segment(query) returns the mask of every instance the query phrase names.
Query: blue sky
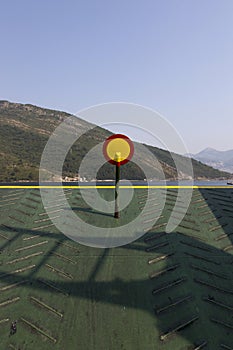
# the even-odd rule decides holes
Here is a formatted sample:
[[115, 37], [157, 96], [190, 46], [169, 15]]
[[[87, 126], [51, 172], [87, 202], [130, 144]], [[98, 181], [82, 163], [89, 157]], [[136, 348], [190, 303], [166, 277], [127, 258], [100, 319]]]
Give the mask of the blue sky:
[[122, 101], [140, 104], [157, 110], [171, 122], [182, 136], [190, 152], [197, 152], [206, 147], [213, 147], [220, 150], [233, 149], [232, 125], [233, 119], [233, 0], [149, 0], [142, 1], [80, 0], [42, 0], [38, 1], [24, 0], [10, 0], [1, 2], [0, 22], [1, 38], [1, 55], [0, 98], [15, 102], [30, 103], [44, 107], [62, 110], [73, 113], [95, 104], [113, 101]]

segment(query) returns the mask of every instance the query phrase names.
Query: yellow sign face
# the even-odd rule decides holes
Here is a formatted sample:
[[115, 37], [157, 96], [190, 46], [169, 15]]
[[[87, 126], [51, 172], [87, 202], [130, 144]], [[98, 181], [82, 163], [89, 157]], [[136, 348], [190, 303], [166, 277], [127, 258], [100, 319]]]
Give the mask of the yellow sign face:
[[119, 162], [123, 161], [129, 157], [130, 153], [130, 146], [128, 142], [125, 139], [121, 138], [117, 138], [110, 140], [110, 141], [107, 146], [106, 150], [107, 156], [108, 154], [109, 159], [114, 160]]

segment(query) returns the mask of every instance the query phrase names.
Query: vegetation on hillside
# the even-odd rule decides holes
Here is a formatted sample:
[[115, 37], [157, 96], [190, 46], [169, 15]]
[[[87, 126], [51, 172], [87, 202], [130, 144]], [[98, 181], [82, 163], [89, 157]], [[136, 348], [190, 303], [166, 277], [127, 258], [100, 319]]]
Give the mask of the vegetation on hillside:
[[[37, 107], [30, 105], [25, 105], [0, 101], [0, 182], [7, 182], [23, 180], [38, 181], [39, 169], [40, 161], [42, 153], [49, 137], [56, 127], [70, 115], [66, 113]], [[96, 145], [100, 142], [105, 140], [110, 134], [110, 132], [99, 127], [96, 127], [81, 137], [79, 141], [72, 146], [72, 151], [68, 152], [63, 168], [63, 176], [73, 177], [77, 175], [80, 163], [84, 155]], [[174, 162], [170, 153], [164, 150], [150, 146], [146, 146], [155, 156], [160, 161], [164, 174], [167, 179], [175, 179], [177, 174]], [[210, 179], [224, 177], [228, 178], [229, 174], [212, 168], [203, 164], [198, 161], [192, 160], [195, 178], [201, 177]], [[144, 179], [145, 175], [138, 165], [131, 162], [122, 167], [122, 178], [134, 180]], [[106, 163], [98, 172], [97, 179], [110, 179], [114, 178], [114, 167]], [[160, 170], [151, 166], [148, 169], [151, 178], [155, 179], [160, 177]], [[80, 127], [87, 124], [84, 120], [79, 119]], [[185, 157], [179, 156], [179, 162], [183, 162]], [[86, 174], [87, 179], [89, 174]]]

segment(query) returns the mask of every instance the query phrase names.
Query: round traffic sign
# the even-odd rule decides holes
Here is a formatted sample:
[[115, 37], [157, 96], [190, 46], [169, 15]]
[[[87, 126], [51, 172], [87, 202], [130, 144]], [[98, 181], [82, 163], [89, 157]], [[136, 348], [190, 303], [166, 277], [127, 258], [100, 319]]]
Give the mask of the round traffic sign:
[[126, 136], [122, 134], [116, 134], [112, 135], [106, 139], [103, 145], [103, 153], [107, 161], [111, 163], [112, 164], [120, 166], [121, 165], [126, 163], [131, 160], [132, 157], [134, 152], [134, 146], [132, 141]]

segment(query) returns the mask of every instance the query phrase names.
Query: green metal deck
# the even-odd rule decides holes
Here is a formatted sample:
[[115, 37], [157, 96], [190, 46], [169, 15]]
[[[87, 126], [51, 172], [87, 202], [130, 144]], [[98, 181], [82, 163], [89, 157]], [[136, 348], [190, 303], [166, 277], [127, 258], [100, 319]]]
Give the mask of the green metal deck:
[[[119, 248], [105, 249], [87, 247], [72, 241], [60, 233], [49, 219], [42, 204], [39, 190], [32, 189], [22, 190], [0, 190], [0, 333], [0, 349], [77, 350], [156, 350], [233, 349], [233, 189], [195, 189], [187, 214], [174, 233], [165, 233], [165, 227], [173, 209], [176, 198], [176, 190], [167, 190], [166, 205], [161, 216], [152, 229], [137, 241]], [[65, 191], [72, 208], [83, 220], [106, 227], [112, 219], [89, 209], [79, 196], [79, 190], [71, 189]], [[143, 189], [135, 190], [134, 202], [122, 220], [130, 220], [130, 215], [134, 215], [147, 196], [147, 191]], [[54, 211], [55, 218], [64, 208], [58, 198], [56, 203], [51, 203], [50, 211]], [[18, 320], [17, 334], [10, 336], [10, 325], [13, 320]], [[103, 197], [110, 198], [112, 194], [108, 189], [99, 191]], [[156, 206], [152, 205], [147, 220], [156, 215]]]

